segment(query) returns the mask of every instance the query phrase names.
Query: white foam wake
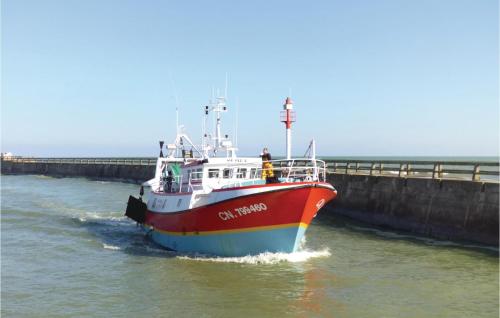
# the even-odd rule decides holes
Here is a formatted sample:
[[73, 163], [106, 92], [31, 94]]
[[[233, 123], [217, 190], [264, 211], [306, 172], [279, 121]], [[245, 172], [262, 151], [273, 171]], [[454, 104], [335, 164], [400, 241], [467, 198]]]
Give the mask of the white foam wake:
[[115, 250], [120, 250], [121, 248], [117, 246], [111, 245], [110, 245], [103, 243], [103, 247], [104, 249]]
[[293, 263], [304, 262], [310, 259], [316, 258], [328, 257], [332, 255], [326, 247], [325, 249], [317, 251], [303, 250], [291, 253], [274, 253], [266, 252], [256, 255], [249, 255], [241, 257], [214, 257], [195, 255], [197, 256], [178, 256], [177, 259], [211, 262], [228, 263], [251, 264], [275, 264], [283, 262], [288, 262]]
[[77, 217], [80, 222], [85, 222], [89, 220], [98, 220], [117, 221], [121, 221], [126, 220], [126, 217], [120, 214], [114, 212], [110, 213], [104, 213], [88, 212], [84, 213], [84, 214]]

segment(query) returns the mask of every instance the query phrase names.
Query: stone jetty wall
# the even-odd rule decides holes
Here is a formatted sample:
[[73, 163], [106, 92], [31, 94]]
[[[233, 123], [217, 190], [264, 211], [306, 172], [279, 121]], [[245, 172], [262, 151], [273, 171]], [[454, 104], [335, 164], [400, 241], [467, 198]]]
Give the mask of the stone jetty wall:
[[490, 245], [498, 246], [499, 238], [499, 185], [495, 183], [488, 183], [460, 180], [446, 180], [415, 178], [402, 178], [386, 176], [371, 176], [336, 174], [328, 174], [328, 180], [338, 191], [338, 197], [326, 207], [326, 212], [345, 216], [368, 223], [442, 239], [470, 241]]
[[155, 166], [149, 165], [115, 164], [91, 164], [63, 163], [15, 162], [6, 160], [2, 161], [1, 170], [1, 174], [40, 174], [58, 177], [86, 177], [91, 179], [106, 180], [113, 180], [137, 183], [141, 183], [154, 177], [155, 170]]

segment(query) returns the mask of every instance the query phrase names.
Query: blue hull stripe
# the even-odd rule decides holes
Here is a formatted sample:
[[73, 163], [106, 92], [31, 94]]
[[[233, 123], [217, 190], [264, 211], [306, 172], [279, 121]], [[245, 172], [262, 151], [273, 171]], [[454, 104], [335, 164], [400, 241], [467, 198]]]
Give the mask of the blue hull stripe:
[[290, 253], [296, 251], [302, 238], [306, 232], [306, 227], [300, 226], [295, 226], [291, 227], [248, 232], [230, 233], [203, 236], [193, 235], [172, 235], [165, 232], [152, 231], [151, 236], [154, 241], [166, 248], [182, 252], [198, 253], [222, 256], [237, 256], [254, 255], [266, 252], [281, 252]]

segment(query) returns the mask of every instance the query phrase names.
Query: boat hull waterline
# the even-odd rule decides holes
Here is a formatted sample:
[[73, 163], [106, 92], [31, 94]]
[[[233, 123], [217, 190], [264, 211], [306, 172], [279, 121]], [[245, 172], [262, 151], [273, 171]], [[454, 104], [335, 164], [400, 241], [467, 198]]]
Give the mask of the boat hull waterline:
[[[238, 195], [238, 189], [223, 189], [218, 191], [225, 192], [224, 200], [182, 211], [172, 212], [152, 211], [149, 207], [146, 213], [144, 225], [148, 230], [153, 241], [168, 249], [182, 252], [208, 254], [222, 256], [238, 256], [253, 255], [265, 252], [279, 252], [290, 253], [296, 251], [312, 219], [324, 205], [335, 198], [337, 192], [330, 184], [321, 182], [307, 182], [292, 187], [286, 184], [280, 184], [246, 187], [246, 195]], [[176, 199], [179, 194], [161, 195], [168, 198]], [[237, 196], [231, 197], [231, 191], [235, 192]]]

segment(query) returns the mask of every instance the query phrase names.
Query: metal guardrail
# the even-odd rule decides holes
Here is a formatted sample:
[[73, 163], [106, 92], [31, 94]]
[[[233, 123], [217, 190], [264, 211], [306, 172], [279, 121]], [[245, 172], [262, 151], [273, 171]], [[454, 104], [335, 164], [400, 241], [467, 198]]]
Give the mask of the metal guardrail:
[[499, 182], [499, 162], [452, 161], [415, 161], [381, 160], [377, 161], [367, 160], [325, 160], [328, 165], [328, 173], [365, 175], [376, 176], [390, 176], [410, 178], [454, 179], [495, 182]]
[[[326, 159], [327, 169], [327, 173], [379, 176], [390, 176], [408, 178], [454, 179], [494, 182], [499, 182], [500, 177], [499, 168], [499, 162], [453, 161], [430, 161], [386, 160], [330, 160]], [[18, 157], [1, 157], [2, 161], [8, 161], [22, 163], [50, 163], [85, 164], [135, 165], [155, 166], [157, 159], [152, 157], [122, 158], [40, 158]]]
[[122, 165], [140, 165], [155, 166], [158, 158], [88, 158], [84, 157], [78, 158], [41, 158], [19, 157], [2, 157], [2, 161], [8, 161], [20, 163], [52, 163], [75, 164], [99, 164]]

